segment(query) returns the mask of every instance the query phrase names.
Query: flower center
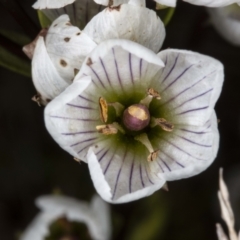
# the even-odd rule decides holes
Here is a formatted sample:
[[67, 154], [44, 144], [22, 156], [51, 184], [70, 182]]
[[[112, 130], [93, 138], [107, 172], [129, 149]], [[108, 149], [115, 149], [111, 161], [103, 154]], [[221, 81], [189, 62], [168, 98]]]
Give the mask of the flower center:
[[125, 127], [129, 130], [134, 131], [139, 131], [147, 127], [150, 121], [150, 114], [148, 109], [145, 105], [141, 104], [133, 104], [126, 109], [124, 110], [123, 117], [123, 123]]
[[138, 100], [139, 103], [127, 103], [128, 107], [126, 107], [119, 102], [108, 102], [102, 97], [99, 98], [100, 117], [101, 121], [105, 124], [96, 126], [96, 130], [100, 133], [104, 135], [111, 135], [124, 136], [125, 140], [122, 141], [138, 142], [145, 146], [149, 153], [147, 157], [147, 161], [152, 161], [156, 159], [159, 151], [159, 149], [154, 148], [151, 139], [155, 139], [154, 134], [157, 138], [159, 134], [159, 128], [165, 132], [169, 132], [173, 131], [174, 126], [164, 118], [159, 118], [157, 113], [155, 113], [150, 105], [153, 99], [158, 102], [161, 98], [160, 94], [155, 90], [153, 88], [149, 88], [146, 92], [147, 94], [140, 101]]

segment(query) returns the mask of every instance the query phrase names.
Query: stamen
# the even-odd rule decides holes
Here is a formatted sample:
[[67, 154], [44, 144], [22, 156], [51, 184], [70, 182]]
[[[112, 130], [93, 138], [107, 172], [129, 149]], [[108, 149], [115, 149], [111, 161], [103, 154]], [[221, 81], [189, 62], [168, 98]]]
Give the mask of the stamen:
[[157, 99], [158, 100], [162, 99], [161, 98], [160, 94], [155, 90], [153, 88], [149, 88], [147, 92], [148, 95], [152, 96], [152, 97]]
[[122, 112], [123, 112], [125, 107], [120, 103], [118, 102], [115, 102], [111, 103], [107, 103], [109, 107], [110, 106], [114, 107], [114, 108], [116, 112], [116, 114], [119, 118], [122, 114]]
[[151, 143], [146, 133], [142, 133], [144, 134], [137, 135], [134, 139], [140, 142], [147, 148], [150, 153], [148, 157], [147, 156], [147, 161], [151, 162], [155, 160], [157, 157], [157, 153], [158, 155], [159, 150], [156, 150], [154, 151]]
[[153, 118], [152, 116], [151, 121], [150, 127], [152, 127], [152, 128], [158, 125], [159, 126], [165, 131], [172, 132], [174, 128], [174, 125], [166, 120], [167, 119], [161, 118]]
[[155, 99], [160, 100], [161, 98], [160, 94], [155, 90], [153, 88], [149, 88], [147, 91], [147, 97], [141, 100], [140, 103], [145, 105], [145, 106], [149, 107], [150, 104], [153, 98], [157, 98]]
[[98, 132], [103, 134], [106, 135], [110, 135], [117, 134], [118, 130], [113, 124], [108, 124], [106, 125], [100, 125], [96, 126], [96, 128]]
[[147, 159], [148, 162], [150, 162], [154, 161], [157, 157], [159, 150], [157, 150], [151, 153], [150, 154]]
[[104, 98], [100, 97], [99, 100], [100, 113], [100, 117], [102, 121], [102, 122], [106, 123], [108, 119], [108, 107], [107, 102]]

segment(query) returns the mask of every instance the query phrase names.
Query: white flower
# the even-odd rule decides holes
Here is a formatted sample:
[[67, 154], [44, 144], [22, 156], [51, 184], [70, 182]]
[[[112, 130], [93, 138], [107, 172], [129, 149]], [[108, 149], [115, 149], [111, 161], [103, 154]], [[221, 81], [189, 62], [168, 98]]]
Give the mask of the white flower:
[[45, 38], [39, 37], [36, 43], [36, 47], [33, 55], [32, 66], [32, 75], [34, 84], [41, 97], [41, 102], [45, 104], [62, 92], [72, 81], [77, 72], [81, 67], [81, 65], [86, 56], [101, 42], [108, 39], [119, 38], [128, 39], [139, 43], [147, 47], [156, 52], [159, 51], [165, 37], [165, 28], [159, 17], [157, 17], [155, 12], [144, 7], [134, 5], [129, 3], [120, 5], [116, 8], [107, 8], [95, 16], [82, 31], [77, 27], [71, 25], [67, 15], [62, 15], [53, 22], [48, 31]]
[[161, 52], [157, 55], [150, 50], [136, 43], [126, 40], [108, 40], [98, 45], [85, 60], [73, 83], [61, 94], [48, 104], [45, 110], [45, 121], [47, 129], [58, 144], [72, 155], [88, 164], [91, 176], [96, 189], [103, 199], [110, 202], [119, 203], [135, 200], [150, 195], [164, 185], [166, 181], [189, 177], [197, 174], [206, 169], [216, 157], [219, 143], [219, 137], [215, 112], [213, 108], [219, 96], [223, 80], [223, 65], [215, 59], [194, 52], [168, 49]]
[[226, 7], [220, 8], [215, 8], [207, 9], [210, 15], [211, 21], [211, 22], [216, 29], [223, 38], [234, 45], [240, 46], [240, 8], [238, 5], [234, 4]]
[[110, 214], [108, 205], [99, 198], [100, 197], [95, 196], [92, 200], [90, 204], [83, 202], [77, 200], [69, 197], [49, 195], [50, 196], [43, 196], [36, 199], [36, 205], [40, 208], [41, 212], [39, 213], [21, 236], [19, 240], [43, 240], [49, 233], [49, 226], [54, 222], [60, 218], [66, 217], [68, 221], [74, 221], [86, 224], [89, 231], [90, 236], [95, 240], [106, 240], [110, 239]]
[[[238, 0], [183, 0], [183, 1], [196, 5], [204, 6], [209, 7], [223, 7], [231, 4], [236, 3], [240, 4], [240, 1]], [[158, 3], [167, 6], [172, 7], [176, 7], [177, 0], [154, 0]]]

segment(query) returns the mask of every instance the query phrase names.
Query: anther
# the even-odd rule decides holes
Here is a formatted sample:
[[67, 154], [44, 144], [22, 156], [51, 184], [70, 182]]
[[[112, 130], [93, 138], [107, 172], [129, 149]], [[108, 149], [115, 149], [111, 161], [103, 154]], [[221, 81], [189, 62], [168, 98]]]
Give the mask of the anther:
[[113, 124], [108, 124], [106, 125], [100, 125], [96, 126], [96, 128], [98, 132], [103, 134], [106, 135], [110, 135], [117, 134], [118, 130]]
[[152, 127], [152, 128], [158, 125], [159, 126], [165, 131], [171, 132], [172, 130], [173, 132], [174, 126], [174, 125], [166, 120], [167, 119], [161, 118], [151, 118], [151, 122], [150, 127]]
[[108, 107], [107, 102], [104, 98], [100, 97], [99, 100], [100, 113], [100, 117], [102, 121], [102, 122], [106, 123], [108, 119]]
[[152, 88], [148, 88], [147, 93], [147, 97], [141, 100], [140, 103], [145, 105], [145, 106], [149, 107], [149, 105], [153, 99], [154, 98], [158, 100], [162, 99], [161, 98], [160, 94], [155, 90]]

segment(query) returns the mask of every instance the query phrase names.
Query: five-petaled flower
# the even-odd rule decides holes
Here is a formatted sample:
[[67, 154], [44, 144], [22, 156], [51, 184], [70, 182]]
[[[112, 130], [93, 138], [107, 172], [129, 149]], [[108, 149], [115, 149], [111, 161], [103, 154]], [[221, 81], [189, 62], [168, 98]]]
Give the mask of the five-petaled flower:
[[[20, 238], [20, 240], [32, 240], [55, 239], [81, 239], [106, 240], [110, 239], [111, 232], [110, 229], [110, 214], [109, 207], [99, 196], [94, 196], [90, 204], [69, 197], [63, 196], [50, 195], [48, 196], [37, 197], [36, 204], [40, 209], [41, 211], [35, 218], [23, 233]], [[55, 225], [52, 232], [51, 225]], [[54, 234], [55, 237], [51, 236]]]
[[108, 40], [98, 45], [87, 57], [71, 85], [61, 94], [49, 103], [45, 109], [45, 121], [47, 129], [60, 146], [74, 156], [88, 164], [92, 180], [97, 191], [105, 201], [116, 203], [132, 201], [149, 195], [159, 189], [168, 181], [189, 177], [197, 174], [206, 169], [216, 157], [219, 144], [219, 137], [214, 107], [221, 90], [223, 79], [223, 67], [220, 62], [210, 57], [189, 51], [168, 49], [156, 54], [152, 51], [136, 43], [126, 40]]

